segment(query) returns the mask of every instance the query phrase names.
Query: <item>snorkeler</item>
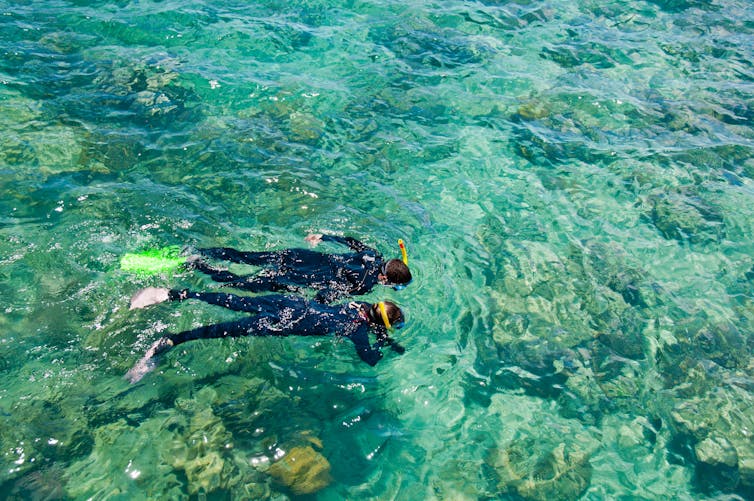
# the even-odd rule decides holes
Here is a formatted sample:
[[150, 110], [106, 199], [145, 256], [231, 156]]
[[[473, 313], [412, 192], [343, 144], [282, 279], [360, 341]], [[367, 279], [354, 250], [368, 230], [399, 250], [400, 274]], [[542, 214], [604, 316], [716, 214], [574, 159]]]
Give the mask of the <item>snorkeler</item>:
[[225, 270], [216, 269], [199, 258], [190, 263], [194, 268], [209, 275], [214, 280], [235, 288], [252, 292], [271, 291], [299, 292], [307, 286], [318, 291], [315, 299], [322, 303], [330, 303], [343, 296], [350, 295], [359, 295], [367, 293], [378, 283], [399, 289], [404, 287], [413, 279], [407, 264], [407, 257], [403, 241], [399, 240], [403, 259], [392, 259], [384, 261], [380, 253], [353, 238], [316, 234], [311, 234], [304, 239], [314, 246], [323, 241], [347, 245], [354, 252], [343, 254], [328, 254], [306, 249], [295, 248], [276, 251], [240, 251], [230, 248], [206, 248], [197, 250], [201, 256], [230, 262], [265, 267], [260, 273], [241, 276]]
[[[156, 366], [156, 357], [177, 345], [191, 340], [247, 336], [324, 336], [330, 334], [349, 338], [353, 343], [360, 358], [373, 367], [383, 356], [380, 347], [389, 346], [398, 353], [404, 353], [404, 348], [388, 336], [388, 329], [401, 328], [404, 320], [402, 311], [393, 303], [388, 301], [372, 304], [361, 302], [354, 302], [338, 305], [326, 305], [300, 297], [274, 294], [252, 297], [247, 297], [221, 293], [198, 292], [149, 287], [138, 292], [132, 297], [130, 309], [136, 309], [167, 301], [180, 301], [194, 299], [236, 311], [256, 314], [240, 320], [215, 324], [164, 336], [153, 343], [142, 358], [127, 372], [126, 378], [134, 384]], [[370, 345], [369, 330], [375, 330], [376, 342]]]

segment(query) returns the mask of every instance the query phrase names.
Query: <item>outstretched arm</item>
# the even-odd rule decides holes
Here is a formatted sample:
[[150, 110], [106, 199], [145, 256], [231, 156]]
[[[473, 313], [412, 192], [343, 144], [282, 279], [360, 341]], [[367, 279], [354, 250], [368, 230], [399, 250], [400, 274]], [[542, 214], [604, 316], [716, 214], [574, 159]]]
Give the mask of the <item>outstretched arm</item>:
[[375, 346], [379, 345], [380, 347], [386, 345], [390, 347], [394, 351], [399, 354], [405, 353], [405, 348], [397, 342], [392, 338], [386, 336], [386, 337], [376, 343]]
[[333, 242], [345, 245], [351, 249], [356, 252], [361, 252], [370, 250], [376, 252], [375, 250], [361, 242], [351, 237], [344, 237], [333, 235], [322, 235], [321, 240]]
[[377, 342], [372, 346], [375, 348], [381, 348], [385, 346], [389, 346], [392, 350], [399, 354], [403, 354], [405, 352], [405, 348], [401, 345], [394, 339], [390, 337], [387, 329], [383, 326], [374, 327], [376, 331]]
[[383, 355], [379, 348], [379, 343], [376, 343], [374, 346], [370, 345], [368, 334], [369, 329], [366, 325], [362, 325], [358, 330], [349, 336], [354, 344], [357, 353], [360, 358], [371, 366], [374, 366], [382, 359]]

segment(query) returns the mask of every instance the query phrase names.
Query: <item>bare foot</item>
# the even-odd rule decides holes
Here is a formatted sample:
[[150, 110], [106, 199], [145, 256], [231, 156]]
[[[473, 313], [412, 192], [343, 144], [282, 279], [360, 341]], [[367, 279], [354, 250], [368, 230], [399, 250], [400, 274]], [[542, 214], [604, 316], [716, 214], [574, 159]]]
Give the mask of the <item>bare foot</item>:
[[163, 288], [148, 287], [137, 292], [131, 297], [130, 310], [143, 308], [152, 305], [167, 301], [169, 298], [169, 289]]
[[153, 343], [142, 358], [126, 373], [125, 378], [132, 384], [137, 382], [156, 367], [156, 357], [162, 353], [166, 352], [174, 346], [172, 341], [166, 337], [162, 337]]

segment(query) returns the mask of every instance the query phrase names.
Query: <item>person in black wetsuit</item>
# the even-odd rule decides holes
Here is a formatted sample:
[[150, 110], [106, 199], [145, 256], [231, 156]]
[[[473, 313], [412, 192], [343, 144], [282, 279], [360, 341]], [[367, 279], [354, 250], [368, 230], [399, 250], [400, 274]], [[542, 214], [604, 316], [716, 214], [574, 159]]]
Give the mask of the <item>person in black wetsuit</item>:
[[[162, 337], [152, 344], [140, 361], [126, 374], [126, 378], [133, 383], [138, 381], [156, 365], [156, 356], [167, 351], [178, 344], [197, 339], [249, 336], [322, 336], [334, 333], [348, 338], [353, 342], [358, 356], [372, 367], [383, 357], [380, 347], [389, 346], [400, 354], [405, 350], [388, 335], [388, 329], [393, 327], [400, 328], [403, 323], [403, 312], [393, 303], [387, 301], [373, 304], [358, 302], [336, 305], [327, 305], [296, 296], [275, 294], [252, 297], [237, 296], [232, 294], [170, 290], [165, 288], [147, 288], [136, 293], [131, 300], [131, 310], [167, 301], [180, 301], [194, 299], [233, 310], [256, 314], [239, 320], [210, 325]], [[375, 330], [376, 342], [372, 344], [369, 337], [369, 330]]]
[[225, 270], [216, 269], [199, 258], [191, 263], [194, 268], [209, 275], [213, 280], [238, 289], [255, 292], [268, 291], [300, 292], [304, 288], [309, 287], [318, 291], [315, 298], [320, 303], [330, 303], [345, 295], [359, 295], [367, 293], [378, 283], [401, 289], [413, 279], [406, 263], [399, 259], [384, 260], [380, 253], [353, 238], [329, 235], [311, 234], [305, 239], [315, 246], [322, 241], [339, 243], [347, 246], [354, 252], [342, 254], [328, 254], [306, 249], [295, 248], [276, 251], [241, 251], [226, 247], [198, 249], [198, 253], [204, 257], [236, 263], [265, 267], [261, 273], [241, 276]]

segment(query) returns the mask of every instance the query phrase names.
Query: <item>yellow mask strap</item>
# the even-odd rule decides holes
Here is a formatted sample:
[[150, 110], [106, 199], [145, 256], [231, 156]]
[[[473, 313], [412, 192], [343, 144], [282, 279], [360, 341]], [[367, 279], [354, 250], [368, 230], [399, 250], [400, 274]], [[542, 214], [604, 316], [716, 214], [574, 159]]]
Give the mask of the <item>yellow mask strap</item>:
[[391, 325], [389, 321], [384, 302], [382, 302], [382, 301], [378, 303], [378, 307], [381, 314], [382, 319], [387, 329], [391, 329]]
[[408, 260], [406, 248], [403, 240], [402, 239], [398, 239], [398, 243], [401, 251], [402, 256], [402, 260], [405, 265], [408, 265]]

